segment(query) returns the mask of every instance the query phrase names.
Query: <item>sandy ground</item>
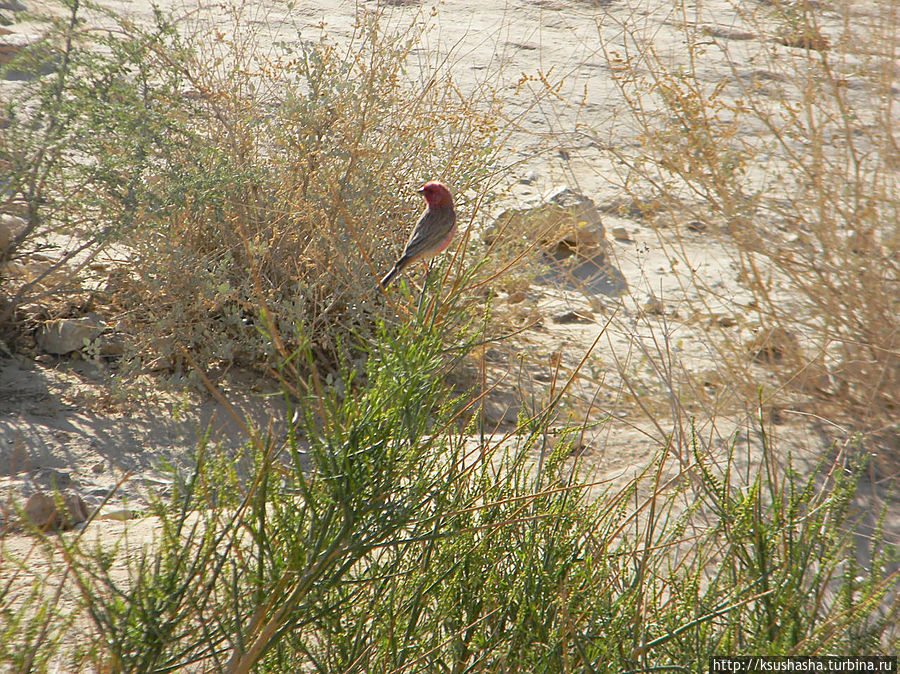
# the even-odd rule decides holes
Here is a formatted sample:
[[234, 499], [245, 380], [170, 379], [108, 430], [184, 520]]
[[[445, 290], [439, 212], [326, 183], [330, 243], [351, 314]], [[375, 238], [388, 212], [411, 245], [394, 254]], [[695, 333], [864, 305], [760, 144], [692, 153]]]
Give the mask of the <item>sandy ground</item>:
[[[674, 424], [661, 382], [665, 377], [650, 366], [646, 355], [673, 354], [690, 373], [715, 375], [716, 365], [704, 335], [709, 322], [731, 314], [736, 339], [752, 328], [733, 309], [749, 300], [737, 284], [727, 237], [718, 233], [655, 229], [648, 220], [609, 213], [622, 197], [610, 177], [620, 170], [599, 145], [626, 146], [634, 141], [600, 47], [622, 46], [624, 28], [652, 36], [661, 53], [679, 54], [681, 21], [696, 19], [672, 14], [671, 3], [580, 2], [575, 0], [523, 0], [501, 4], [458, 0], [424, 3], [397, 1], [381, 6], [388, 26], [426, 17], [428, 26], [414, 58], [430, 64], [438, 52], [444, 53], [462, 90], [490, 87], [502, 94], [508, 118], [516, 120], [509, 161], [515, 167], [502, 198], [502, 206], [532, 206], [557, 185], [567, 185], [589, 195], [603, 211], [612, 261], [624, 281], [624, 292], [609, 287], [590, 294], [550, 279], [530, 286], [525, 300], [508, 310], [541, 316], [540, 326], [525, 332], [516, 348], [529, 348], [536, 362], [527, 374], [528, 386], [545, 383], [556, 353], [564, 372], [573, 369], [600, 335], [598, 344], [573, 393], [573, 402], [611, 419], [583, 441], [583, 456], [602, 479], [625, 480], [642, 468]], [[145, 380], [126, 406], [117, 403], [111, 373], [95, 363], [65, 359], [39, 362], [17, 356], [0, 360], [0, 489], [17, 490], [24, 474], [50, 469], [66, 472], [90, 505], [99, 503], [124, 478], [116, 497], [139, 511], [151, 491], [165, 493], [167, 479], [160, 462], [188, 467], [201, 430], [211, 424], [213, 438], [228, 452], [244, 442], [243, 434], [224, 409], [210, 397], [183, 393], [177, 381]], [[244, 8], [262, 44], [309, 39], [345, 40], [351, 34], [356, 11], [375, 11], [376, 2], [296, 2], [291, 5], [262, 0]], [[786, 409], [772, 419], [776, 445], [802, 463], [811, 463], [829, 451], [833, 433], [805, 415]], [[711, 452], [721, 452], [736, 431], [752, 462], [760, 440], [747, 411], [735, 402], [716, 412], [696, 406], [700, 433]], [[222, 388], [234, 405], [261, 425], [283, 422], [283, 404], [263, 385], [238, 373]], [[750, 55], [759, 46], [727, 2], [703, 2], [701, 22], [731, 42], [734, 52]], [[490, 376], [504, 381], [491, 405], [492, 420], [501, 424], [523, 384], [506, 353], [488, 355]], [[699, 292], [684, 267], [672, 267], [672, 250], [676, 250], [719, 296], [706, 299], [705, 313], [697, 314]], [[640, 402], [622, 394], [622, 370], [647, 389], [645, 407], [663, 424], [650, 424]], [[859, 507], [873, 514], [886, 502], [883, 489], [874, 481], [864, 486]], [[152, 19], [150, 2], [103, 2], [143, 23]], [[202, 16], [168, 1], [160, 5], [184, 14], [188, 21], [228, 22], [220, 7], [210, 7]], [[540, 92], [534, 80], [521, 84], [522, 76], [543, 74], [561, 84], [554, 97]], [[712, 83], [732, 75], [712, 57], [700, 71]], [[551, 317], [573, 310], [594, 315], [587, 323], [559, 324]], [[900, 506], [891, 502], [887, 534], [900, 541]], [[100, 520], [92, 525], [116, 538], [126, 525]], [[29, 540], [14, 534], [6, 538], [6, 550], [27, 550]], [[663, 302], [661, 312], [646, 310], [651, 293]], [[31, 22], [8, 28], [28, 32], [38, 24]], [[24, 0], [31, 9], [42, 9], [42, 0]], [[610, 237], [614, 228], [622, 228], [628, 237]], [[154, 527], [144, 524], [140, 536], [150, 536]]]

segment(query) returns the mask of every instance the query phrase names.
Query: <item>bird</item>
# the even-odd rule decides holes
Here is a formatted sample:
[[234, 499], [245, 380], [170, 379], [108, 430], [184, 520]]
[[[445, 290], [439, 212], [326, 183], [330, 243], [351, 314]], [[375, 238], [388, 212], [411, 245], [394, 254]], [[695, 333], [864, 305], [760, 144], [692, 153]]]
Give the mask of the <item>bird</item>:
[[410, 265], [420, 260], [429, 260], [445, 250], [451, 242], [457, 231], [456, 216], [451, 193], [445, 185], [437, 181], [429, 181], [416, 191], [424, 197], [427, 206], [415, 226], [400, 256], [391, 269], [380, 281], [380, 286], [386, 289], [392, 280]]

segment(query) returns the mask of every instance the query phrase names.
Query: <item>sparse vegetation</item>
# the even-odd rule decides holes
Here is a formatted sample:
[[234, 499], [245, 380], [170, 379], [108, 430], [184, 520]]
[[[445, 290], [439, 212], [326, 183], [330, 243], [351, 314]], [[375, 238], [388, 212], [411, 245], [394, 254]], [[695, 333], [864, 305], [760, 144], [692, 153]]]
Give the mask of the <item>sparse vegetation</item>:
[[[635, 355], [612, 355], [619, 396], [638, 406], [648, 423], [646, 463], [600, 478], [583, 443], [590, 430], [611, 427], [614, 409], [598, 402], [603, 369], [594, 358], [600, 338], [576, 357], [558, 351], [523, 376], [519, 418], [506, 426], [487, 416], [489, 347], [508, 345], [523, 372], [539, 360], [508, 336], [542, 318], [522, 300], [540, 273], [533, 264], [540, 248], [562, 245], [545, 231], [566, 222], [569, 245], [606, 264], [604, 235], [557, 206], [539, 208], [537, 222], [512, 209], [474, 246], [502, 173], [503, 139], [511, 131], [494, 94], [465, 95], [455, 86], [448, 63], [420, 56], [421, 22], [387, 28], [379, 11], [360, 10], [352, 34], [340, 44], [320, 36], [261, 52], [243, 6], [231, 9], [234, 32], [183, 26], [159, 10], [152, 29], [75, 0], [39, 48], [4, 67], [41, 74], [12, 90], [0, 136], [0, 211], [21, 215], [27, 224], [0, 256], [0, 328], [11, 346], [44, 318], [98, 311], [126, 340], [117, 377], [124, 388], [137, 370], [184, 371], [217, 396], [208, 371], [249, 367], [278, 385], [288, 416], [264, 428], [240, 417], [247, 443], [235, 454], [204, 440], [188, 473], [171, 468], [172, 489], [112, 545], [95, 522], [63, 535], [33, 529], [31, 548], [10, 550], [0, 536], [0, 663], [16, 671], [445, 672], [705, 671], [710, 655], [893, 654], [900, 648], [897, 550], [882, 529], [891, 501], [860, 511], [860, 478], [872, 469], [867, 443], [880, 442], [879, 475], [896, 476], [897, 392], [900, 388], [897, 155], [894, 134], [898, 9], [890, 7], [865, 44], [829, 30], [812, 4], [736, 7], [760, 46], [752, 73], [703, 22], [683, 11], [684, 51], [673, 61], [627, 23], [620, 51], [604, 52], [631, 120], [621, 144], [593, 143], [615, 159], [634, 217], [653, 222], [674, 263], [690, 263], [678, 246], [687, 226], [727, 243], [747, 295], [740, 307], [699, 274], [686, 275], [698, 299], [691, 309], [712, 316], [723, 301], [754, 317], [755, 341], [719, 320], [706, 331], [715, 366], [734, 380], [728, 410], [749, 410], [715, 446], [699, 427], [717, 425], [722, 408], [680, 363], [667, 321], [678, 318], [656, 297], [633, 314], [595, 302], [609, 322], [630, 321]], [[439, 260], [429, 293], [377, 292], [376, 285], [420, 204], [405, 189], [434, 176], [452, 183], [463, 216], [461, 244]], [[770, 412], [775, 395], [832, 414], [858, 432], [824, 447], [813, 466], [779, 447]], [[64, 236], [69, 243], [41, 279], [17, 269]], [[732, 78], [710, 84], [698, 64], [715, 51]], [[103, 32], [81, 30], [83, 12], [94, 12], [114, 28]], [[544, 73], [533, 81], [556, 94], [558, 85]], [[861, 516], [872, 515], [874, 528], [858, 536]], [[512, 309], [490, 310], [500, 290]]]
[[[700, 298], [696, 309], [710, 315], [723, 305], [739, 316], [752, 316], [753, 333], [737, 339], [713, 323], [709, 339], [731, 381], [758, 382], [752, 363], [766, 363], [782, 388], [807, 395], [819, 410], [876, 440], [874, 449], [884, 475], [896, 475], [898, 460], [897, 410], [900, 387], [900, 269], [896, 253], [900, 239], [900, 177], [896, 140], [898, 13], [893, 3], [874, 3], [865, 16], [839, 3], [829, 10], [828, 22], [810, 2], [736, 6], [736, 17], [759, 46], [739, 57], [729, 36], [683, 14], [684, 51], [675, 57], [659, 55], [648, 38], [624, 26], [624, 50], [606, 53], [625, 101], [638, 143], [627, 150], [610, 148], [625, 167], [621, 185], [638, 203], [653, 202], [655, 224], [674, 233], [665, 241], [672, 258], [691, 268], [680, 239], [689, 227], [728, 237], [739, 282], [749, 291], [749, 298], [728, 298], [714, 288], [719, 279], [693, 274], [688, 281]], [[710, 61], [722, 64], [729, 77], [711, 82], [703, 71]]]

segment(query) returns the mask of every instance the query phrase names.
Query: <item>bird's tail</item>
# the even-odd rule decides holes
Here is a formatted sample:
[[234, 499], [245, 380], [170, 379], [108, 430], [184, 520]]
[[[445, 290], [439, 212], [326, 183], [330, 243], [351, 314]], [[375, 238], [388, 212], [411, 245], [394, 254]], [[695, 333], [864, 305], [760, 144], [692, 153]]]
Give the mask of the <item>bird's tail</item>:
[[386, 288], [401, 271], [401, 265], [395, 264], [389, 272], [380, 280], [380, 285], [382, 289]]

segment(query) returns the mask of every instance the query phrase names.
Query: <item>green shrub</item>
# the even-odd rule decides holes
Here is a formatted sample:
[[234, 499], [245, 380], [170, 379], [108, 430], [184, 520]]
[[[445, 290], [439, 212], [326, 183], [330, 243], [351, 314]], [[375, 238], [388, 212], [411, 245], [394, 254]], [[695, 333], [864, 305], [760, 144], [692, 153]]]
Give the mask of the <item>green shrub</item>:
[[[79, 628], [97, 635], [74, 649], [15, 636], [11, 648], [42, 661], [64, 658], [70, 668], [90, 666], [113, 671], [174, 671], [192, 668], [231, 671], [589, 671], [673, 667], [702, 672], [710, 655], [891, 653], [898, 646], [895, 551], [883, 544], [880, 530], [861, 548], [853, 536], [856, 471], [825, 462], [809, 476], [801, 476], [762, 433], [762, 465], [739, 468], [733, 451], [716, 464], [697, 447], [692, 467], [674, 477], [662, 448], [642, 474], [615, 487], [593, 482], [571, 461], [569, 435], [550, 446], [547, 419], [524, 422], [514, 435], [478, 441], [466, 431], [472, 400], [454, 398], [444, 382], [446, 336], [426, 327], [380, 329], [367, 361], [367, 376], [353, 397], [309, 381], [309, 393], [297, 402], [297, 424], [285, 438], [252, 431], [246, 453], [254, 466], [243, 480], [206, 459], [212, 448], [202, 448], [195, 470], [154, 513], [159, 528], [153, 544], [131, 553], [71, 538], [45, 539], [36, 555], [56, 549], [81, 594]], [[71, 616], [51, 613], [42, 618], [57, 640]], [[0, 615], [21, 616], [40, 599]]]

